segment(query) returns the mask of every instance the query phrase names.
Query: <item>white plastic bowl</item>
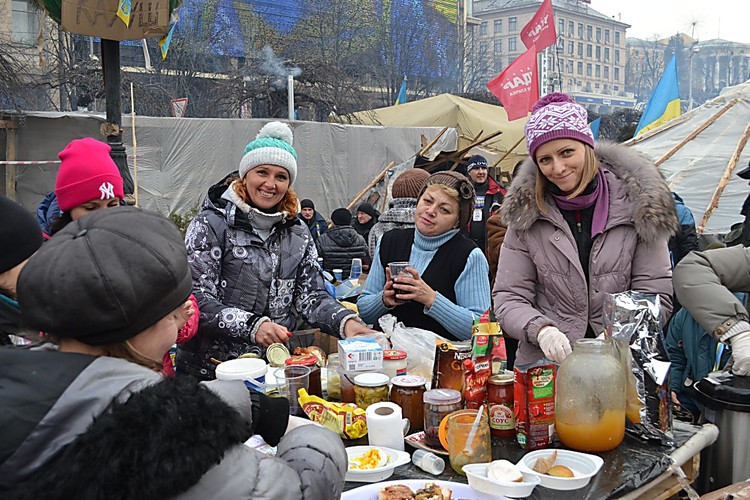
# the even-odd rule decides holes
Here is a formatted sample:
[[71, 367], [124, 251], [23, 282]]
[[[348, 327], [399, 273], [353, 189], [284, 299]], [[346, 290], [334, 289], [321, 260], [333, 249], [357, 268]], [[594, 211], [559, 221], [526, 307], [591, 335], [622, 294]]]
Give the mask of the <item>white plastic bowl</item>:
[[540, 477], [541, 485], [548, 488], [558, 490], [575, 490], [586, 486], [592, 477], [596, 475], [604, 463], [603, 459], [597, 456], [568, 450], [558, 449], [555, 465], [564, 465], [573, 471], [574, 477], [568, 478], [555, 477], [533, 471], [532, 467], [538, 458], [551, 456], [554, 449], [543, 449], [530, 452], [523, 456], [517, 465], [524, 475], [528, 473]]
[[410, 453], [377, 446], [354, 446], [346, 448], [348, 461], [355, 457], [360, 457], [373, 448], [377, 448], [380, 452], [385, 454], [388, 458], [384, 466], [371, 469], [360, 470], [356, 469], [348, 469], [345, 480], [355, 482], [377, 482], [386, 479], [392, 475], [395, 467], [411, 462], [411, 458]]
[[541, 481], [538, 475], [522, 472], [524, 480], [523, 482], [504, 482], [491, 480], [487, 477], [489, 464], [484, 463], [480, 464], [469, 464], [462, 467], [467, 476], [469, 485], [476, 490], [487, 494], [512, 498], [526, 498], [531, 495], [534, 489]]

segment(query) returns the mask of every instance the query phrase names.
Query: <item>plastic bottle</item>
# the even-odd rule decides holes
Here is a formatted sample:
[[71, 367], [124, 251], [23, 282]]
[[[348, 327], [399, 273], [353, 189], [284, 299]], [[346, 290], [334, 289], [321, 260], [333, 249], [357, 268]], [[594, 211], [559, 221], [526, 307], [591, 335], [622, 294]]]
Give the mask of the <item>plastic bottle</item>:
[[432, 453], [425, 450], [417, 449], [412, 455], [412, 463], [426, 472], [435, 475], [441, 474], [445, 468], [445, 463], [443, 459]]
[[358, 279], [362, 273], [362, 260], [359, 258], [353, 258], [352, 261], [351, 266], [350, 279]]

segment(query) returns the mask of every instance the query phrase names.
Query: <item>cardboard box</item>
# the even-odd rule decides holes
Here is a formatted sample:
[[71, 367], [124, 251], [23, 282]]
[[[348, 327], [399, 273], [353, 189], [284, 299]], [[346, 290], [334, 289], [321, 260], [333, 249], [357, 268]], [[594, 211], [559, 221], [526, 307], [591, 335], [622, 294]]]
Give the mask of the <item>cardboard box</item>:
[[169, 27], [169, 0], [132, 0], [131, 9], [130, 26], [126, 27], [124, 23], [117, 15], [117, 0], [62, 0], [62, 29], [71, 33], [90, 36], [119, 41], [126, 40], [134, 40], [165, 35]]
[[377, 370], [382, 368], [383, 364], [383, 350], [376, 340], [371, 338], [351, 338], [338, 341], [339, 364], [347, 371], [372, 370]]

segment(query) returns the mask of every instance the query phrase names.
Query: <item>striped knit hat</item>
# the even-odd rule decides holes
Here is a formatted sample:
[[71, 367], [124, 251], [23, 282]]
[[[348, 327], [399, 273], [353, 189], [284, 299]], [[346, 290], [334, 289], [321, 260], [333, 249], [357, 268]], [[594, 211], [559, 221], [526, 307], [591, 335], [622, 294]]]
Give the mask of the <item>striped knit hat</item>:
[[594, 148], [594, 140], [593, 135], [588, 125], [588, 118], [587, 111], [579, 104], [573, 101], [571, 97], [563, 93], [553, 93], [543, 96], [534, 106], [531, 115], [526, 125], [525, 130], [529, 154], [536, 164], [535, 151], [543, 144], [552, 140], [565, 138], [580, 141]]
[[286, 169], [290, 176], [290, 186], [294, 183], [297, 173], [297, 154], [292, 146], [293, 140], [293, 135], [289, 126], [281, 122], [268, 122], [260, 131], [254, 140], [246, 145], [239, 167], [239, 176], [243, 179], [248, 171], [260, 165], [275, 165]]

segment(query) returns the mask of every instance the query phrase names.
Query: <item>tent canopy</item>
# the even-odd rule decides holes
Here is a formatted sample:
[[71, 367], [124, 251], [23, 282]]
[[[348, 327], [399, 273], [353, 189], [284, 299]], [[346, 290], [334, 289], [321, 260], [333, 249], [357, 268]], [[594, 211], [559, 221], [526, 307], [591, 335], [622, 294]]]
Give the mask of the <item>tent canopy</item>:
[[667, 180], [671, 190], [681, 196], [694, 215], [698, 227], [735, 152], [739, 152], [739, 158], [729, 176], [729, 181], [718, 199], [718, 207], [709, 218], [703, 230], [707, 234], [727, 233], [733, 223], [741, 222], [745, 217], [739, 214], [744, 201], [750, 191], [747, 181], [734, 175], [750, 162], [750, 147], [743, 147], [741, 141], [743, 134], [750, 123], [750, 82], [725, 88], [719, 96], [686, 114], [671, 121], [650, 133], [642, 140], [632, 140], [633, 147], [641, 151], [655, 161], [677, 146], [708, 121], [712, 121], [708, 127], [683, 145], [669, 158], [658, 166]]
[[396, 106], [392, 106], [359, 112], [337, 119], [341, 121], [348, 120], [354, 123], [407, 127], [452, 127], [458, 131], [459, 148], [468, 146], [477, 135], [482, 134], [480, 138], [502, 129], [503, 133], [480, 147], [474, 147], [471, 153], [485, 155], [491, 166], [504, 155], [520, 140], [520, 142], [499, 166], [505, 172], [510, 172], [518, 161], [523, 159], [528, 155], [525, 141], [521, 140], [524, 136], [524, 127], [527, 122], [526, 118], [509, 122], [505, 111], [502, 107], [471, 100], [448, 94], [440, 95]]

